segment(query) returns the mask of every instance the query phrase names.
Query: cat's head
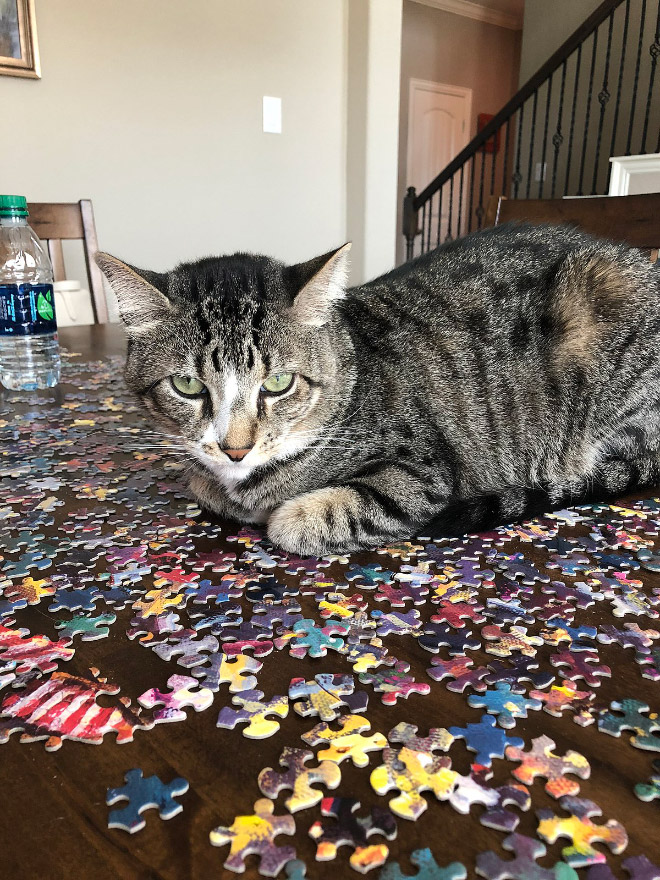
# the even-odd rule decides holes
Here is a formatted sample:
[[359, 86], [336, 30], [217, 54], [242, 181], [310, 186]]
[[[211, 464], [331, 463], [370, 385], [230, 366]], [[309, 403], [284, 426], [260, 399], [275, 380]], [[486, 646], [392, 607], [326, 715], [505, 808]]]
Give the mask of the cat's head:
[[97, 261], [114, 290], [129, 338], [125, 378], [130, 389], [141, 399], [161, 429], [179, 439], [192, 454], [224, 481], [243, 480], [255, 467], [288, 458], [316, 441], [341, 402], [348, 396], [355, 380], [337, 304], [346, 293], [348, 245], [303, 264], [288, 266], [266, 257], [240, 254], [181, 264], [170, 272], [161, 274], [134, 268], [107, 254], [98, 254]]

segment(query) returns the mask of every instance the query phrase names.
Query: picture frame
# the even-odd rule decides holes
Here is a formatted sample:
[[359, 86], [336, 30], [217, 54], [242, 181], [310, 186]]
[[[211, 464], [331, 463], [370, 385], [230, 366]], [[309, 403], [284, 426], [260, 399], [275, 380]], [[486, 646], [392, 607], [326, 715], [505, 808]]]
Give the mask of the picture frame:
[[0, 75], [40, 78], [41, 74], [36, 27], [36, 21], [34, 0], [0, 0]]

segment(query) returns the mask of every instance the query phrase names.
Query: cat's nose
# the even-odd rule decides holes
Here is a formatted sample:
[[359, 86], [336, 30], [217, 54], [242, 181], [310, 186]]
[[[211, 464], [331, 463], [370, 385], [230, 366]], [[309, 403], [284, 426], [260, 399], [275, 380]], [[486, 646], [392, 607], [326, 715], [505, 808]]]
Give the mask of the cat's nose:
[[230, 458], [234, 461], [241, 461], [249, 452], [254, 446], [249, 447], [240, 449], [222, 448], [222, 451]]

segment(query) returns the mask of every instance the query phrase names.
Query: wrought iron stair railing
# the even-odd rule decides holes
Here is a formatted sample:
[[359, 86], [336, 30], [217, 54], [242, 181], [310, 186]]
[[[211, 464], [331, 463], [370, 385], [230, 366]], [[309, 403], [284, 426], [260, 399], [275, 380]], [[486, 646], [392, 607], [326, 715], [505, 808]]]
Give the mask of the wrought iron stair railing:
[[660, 0], [605, 0], [433, 181], [419, 194], [409, 186], [403, 205], [403, 231], [406, 241], [406, 260], [483, 225], [487, 204], [491, 196], [502, 195], [512, 198], [535, 198], [607, 194], [610, 156], [660, 151], [660, 90], [654, 87], [660, 50]]

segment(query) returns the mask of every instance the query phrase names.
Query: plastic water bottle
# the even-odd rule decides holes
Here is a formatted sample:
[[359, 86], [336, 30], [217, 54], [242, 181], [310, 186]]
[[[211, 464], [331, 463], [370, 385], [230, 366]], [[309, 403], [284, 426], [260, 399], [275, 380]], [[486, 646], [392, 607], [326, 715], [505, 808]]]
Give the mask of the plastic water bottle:
[[53, 271], [47, 252], [29, 225], [26, 198], [14, 195], [0, 195], [0, 383], [10, 390], [31, 390], [56, 386], [60, 377], [60, 362], [53, 288]]

